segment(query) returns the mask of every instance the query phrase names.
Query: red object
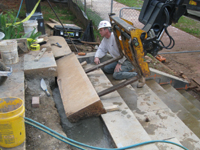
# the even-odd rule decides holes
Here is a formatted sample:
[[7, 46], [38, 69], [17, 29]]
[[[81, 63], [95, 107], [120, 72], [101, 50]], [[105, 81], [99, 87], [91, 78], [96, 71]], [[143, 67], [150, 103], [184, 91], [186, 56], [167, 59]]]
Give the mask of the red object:
[[166, 58], [162, 57], [164, 56], [158, 55], [154, 57], [161, 62], [165, 62], [166, 60]]
[[83, 52], [79, 52], [78, 55], [81, 56], [85, 56], [87, 54]]
[[39, 108], [39, 97], [32, 97], [32, 107], [35, 108]]

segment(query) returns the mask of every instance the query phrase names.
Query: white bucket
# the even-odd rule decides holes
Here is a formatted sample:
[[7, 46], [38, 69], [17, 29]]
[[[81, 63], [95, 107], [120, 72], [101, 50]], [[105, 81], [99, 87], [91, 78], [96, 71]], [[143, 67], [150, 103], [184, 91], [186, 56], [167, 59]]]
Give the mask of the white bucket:
[[18, 62], [19, 60], [17, 46], [17, 41], [15, 40], [4, 40], [0, 42], [0, 49], [1, 57], [4, 63], [7, 64], [14, 64]]
[[38, 24], [37, 20], [29, 20], [24, 22], [23, 21], [24, 30], [25, 34], [29, 34], [25, 37], [30, 37], [31, 34], [34, 29], [35, 28], [36, 28], [34, 33], [37, 33], [38, 32], [37, 28]]

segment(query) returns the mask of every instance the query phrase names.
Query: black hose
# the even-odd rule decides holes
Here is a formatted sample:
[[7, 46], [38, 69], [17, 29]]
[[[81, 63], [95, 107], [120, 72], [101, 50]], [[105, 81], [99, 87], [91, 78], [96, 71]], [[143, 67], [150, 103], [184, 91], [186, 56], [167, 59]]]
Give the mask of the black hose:
[[166, 17], [166, 23], [164, 28], [166, 33], [168, 36], [170, 40], [169, 44], [166, 46], [164, 44], [161, 40], [157, 41], [162, 44], [160, 45], [159, 43], [160, 47], [167, 49], [172, 49], [174, 47], [175, 43], [174, 39], [172, 38], [167, 29], [167, 28], [169, 25], [170, 18], [169, 13], [166, 7], [164, 10]]

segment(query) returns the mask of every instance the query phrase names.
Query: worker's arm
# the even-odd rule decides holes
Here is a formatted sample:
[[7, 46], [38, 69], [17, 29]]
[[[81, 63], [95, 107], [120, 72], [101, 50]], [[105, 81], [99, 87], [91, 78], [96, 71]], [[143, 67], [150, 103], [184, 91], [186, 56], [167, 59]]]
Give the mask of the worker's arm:
[[108, 51], [107, 50], [106, 46], [104, 45], [106, 45], [104, 41], [104, 39], [103, 39], [97, 50], [95, 54], [95, 59], [94, 60], [95, 64], [99, 64], [100, 62], [100, 60], [99, 59], [105, 56]]

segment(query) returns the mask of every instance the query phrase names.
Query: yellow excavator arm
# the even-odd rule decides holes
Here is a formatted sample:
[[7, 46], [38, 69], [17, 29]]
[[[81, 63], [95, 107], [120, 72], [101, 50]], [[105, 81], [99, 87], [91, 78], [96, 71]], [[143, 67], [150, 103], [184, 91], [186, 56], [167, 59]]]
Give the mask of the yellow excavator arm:
[[[144, 0], [143, 6], [140, 13], [139, 17], [139, 21], [144, 24], [144, 27], [141, 29], [134, 27], [132, 23], [122, 18], [117, 17], [114, 13], [109, 15], [114, 34], [118, 45], [119, 50], [120, 50], [122, 55], [125, 55], [128, 60], [132, 63], [135, 69], [138, 74], [139, 78], [143, 76], [145, 77], [151, 74], [149, 70], [148, 65], [144, 60], [144, 55], [148, 53], [153, 54], [151, 55], [156, 56], [158, 52], [164, 48], [167, 49], [171, 49], [175, 45], [175, 41], [169, 34], [166, 28], [173, 23], [177, 23], [179, 19], [186, 11], [186, 6], [182, 4], [184, 0]], [[164, 33], [166, 33], [169, 38], [169, 43], [166, 47], [161, 40]]]
[[110, 22], [111, 20], [114, 36], [115, 34], [116, 41], [118, 45], [119, 50], [122, 52], [122, 55], [126, 56], [127, 59], [131, 62], [139, 76], [143, 76], [145, 77], [149, 75], [150, 75], [150, 70], [149, 72], [148, 64], [143, 60], [144, 54], [142, 39], [146, 39], [147, 37], [147, 33], [144, 31], [140, 29], [133, 27], [132, 23], [130, 23], [130, 22], [115, 16], [116, 15], [111, 15], [110, 18]]

